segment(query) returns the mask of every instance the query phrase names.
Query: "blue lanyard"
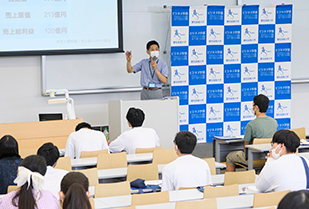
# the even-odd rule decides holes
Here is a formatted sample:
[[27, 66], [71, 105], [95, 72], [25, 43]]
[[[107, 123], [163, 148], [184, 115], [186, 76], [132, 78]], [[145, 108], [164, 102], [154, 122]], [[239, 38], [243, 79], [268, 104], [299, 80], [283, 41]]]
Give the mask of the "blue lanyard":
[[[152, 78], [152, 82], [155, 74], [155, 72], [152, 68], [151, 63], [151, 58], [149, 63], [150, 67], [150, 73]], [[153, 72], [152, 73], [152, 71], [153, 71]]]

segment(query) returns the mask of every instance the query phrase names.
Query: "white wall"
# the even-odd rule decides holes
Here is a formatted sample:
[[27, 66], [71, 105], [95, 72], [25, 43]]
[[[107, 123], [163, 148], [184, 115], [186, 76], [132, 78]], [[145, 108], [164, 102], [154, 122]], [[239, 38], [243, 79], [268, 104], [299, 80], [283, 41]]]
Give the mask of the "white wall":
[[[41, 96], [41, 84], [40, 61], [40, 57], [2, 57], [0, 60], [0, 123], [6, 123], [32, 121], [38, 121], [38, 112], [66, 112], [65, 104], [49, 105], [46, 102], [48, 98]], [[131, 49], [135, 51], [144, 51], [145, 44], [148, 40], [156, 38], [164, 48], [168, 27], [162, 7], [163, 4], [170, 5], [202, 5], [206, 1], [196, 0], [159, 0], [155, 1], [135, 0], [123, 0], [124, 24], [124, 49]], [[139, 100], [139, 92], [127, 92], [125, 93], [101, 94], [79, 95], [73, 95], [72, 97], [75, 101], [75, 109], [77, 117], [82, 118], [93, 125], [103, 125], [108, 124], [107, 106], [108, 100], [122, 99], [123, 100]], [[292, 84], [292, 128], [305, 126], [309, 134], [309, 112], [306, 107], [309, 105], [309, 84]], [[231, 5], [237, 1], [228, 0], [208, 0], [207, 4], [226, 4]], [[302, 3], [307, 4], [307, 0], [295, 0], [291, 3], [300, 4]], [[243, 3], [257, 4], [262, 1], [255, 1], [251, 0]], [[282, 3], [280, 1], [263, 1], [268, 3]], [[297, 60], [305, 66], [305, 60]], [[122, 60], [124, 69], [125, 71], [125, 60]], [[297, 46], [293, 41], [293, 47]]]

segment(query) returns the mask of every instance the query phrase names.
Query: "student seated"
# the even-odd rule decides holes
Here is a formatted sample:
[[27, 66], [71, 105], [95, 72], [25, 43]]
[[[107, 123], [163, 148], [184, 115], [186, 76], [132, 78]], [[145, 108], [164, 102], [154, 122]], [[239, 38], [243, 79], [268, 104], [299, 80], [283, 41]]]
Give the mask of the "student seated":
[[256, 117], [255, 119], [251, 121], [247, 124], [244, 136], [244, 150], [238, 151], [234, 151], [229, 153], [226, 158], [226, 172], [235, 172], [235, 163], [239, 163], [244, 165], [248, 165], [246, 154], [246, 145], [252, 144], [254, 138], [269, 138], [273, 137], [273, 136], [276, 131], [278, 126], [276, 120], [266, 115], [267, 110], [269, 105], [269, 98], [262, 94], [258, 94], [260, 95], [255, 96], [253, 100], [253, 105], [252, 109]]
[[175, 150], [178, 156], [176, 160], [168, 164], [163, 168], [162, 175], [162, 191], [167, 191], [177, 190], [181, 187], [192, 187], [203, 186], [207, 185], [212, 184], [210, 169], [206, 161], [196, 157], [191, 154], [196, 146], [197, 140], [196, 136], [192, 133], [187, 131], [180, 131], [176, 136], [174, 141], [175, 145]]
[[298, 136], [292, 131], [288, 130], [280, 130], [274, 134], [272, 141], [272, 149], [269, 153], [267, 157], [267, 161], [259, 176], [257, 177], [256, 182], [256, 188], [261, 192], [275, 192], [287, 190], [295, 191], [297, 190], [306, 189], [307, 183], [307, 179], [305, 169], [305, 164], [309, 165], [308, 159], [303, 158], [295, 154], [296, 150], [300, 145], [300, 140]]
[[63, 204], [63, 209], [74, 209], [78, 208], [85, 209], [91, 209], [91, 204], [90, 206], [89, 198], [90, 192], [88, 191], [89, 183], [88, 179], [84, 174], [77, 172], [71, 172], [64, 176], [64, 177], [61, 182], [61, 190], [59, 193], [60, 199]]
[[5, 194], [7, 193], [7, 189], [9, 185], [14, 185], [13, 181], [17, 176], [17, 169], [19, 165], [22, 160], [20, 157], [18, 148], [18, 144], [14, 137], [10, 135], [6, 135], [1, 138], [0, 143], [0, 194]]
[[307, 190], [299, 190], [301, 191], [291, 192], [285, 195], [283, 199], [280, 202], [277, 208], [278, 209], [307, 209], [309, 205], [309, 191]]
[[60, 184], [62, 179], [68, 172], [64, 170], [53, 168], [56, 166], [58, 158], [59, 158], [59, 151], [57, 147], [52, 144], [54, 143], [45, 143], [38, 149], [37, 154], [37, 155], [41, 156], [46, 160], [47, 168], [46, 174], [44, 176], [44, 182], [42, 186], [42, 190], [47, 190], [53, 193], [54, 197], [55, 196], [58, 200], [59, 198], [58, 192], [60, 191]]
[[70, 156], [72, 160], [73, 159], [76, 158], [76, 159], [80, 158], [80, 155], [82, 151], [96, 151], [106, 149], [108, 149], [108, 147], [105, 135], [101, 132], [100, 131], [92, 130], [92, 129], [91, 125], [85, 122], [82, 122], [76, 126], [75, 132], [71, 133], [68, 138], [66, 145], [65, 152], [65, 156]]
[[110, 144], [109, 148], [111, 152], [120, 152], [125, 150], [128, 154], [134, 154], [137, 147], [138, 148], [150, 148], [160, 146], [160, 140], [157, 134], [154, 129], [150, 128], [146, 128], [142, 127], [143, 121], [144, 123], [145, 116], [144, 112], [140, 109], [134, 108], [130, 108], [127, 113], [126, 118], [128, 122], [129, 127], [133, 128], [132, 129], [124, 132], [113, 141]]
[[49, 191], [41, 190], [42, 183], [46, 172], [46, 163], [43, 157], [35, 155], [32, 155], [27, 157], [23, 160], [18, 168], [18, 172], [17, 177], [14, 181], [20, 189], [11, 192], [5, 195], [0, 197], [0, 209], [13, 209], [17, 208], [22, 209], [32, 209], [36, 208], [53, 209], [59, 209], [59, 202], [55, 196]]

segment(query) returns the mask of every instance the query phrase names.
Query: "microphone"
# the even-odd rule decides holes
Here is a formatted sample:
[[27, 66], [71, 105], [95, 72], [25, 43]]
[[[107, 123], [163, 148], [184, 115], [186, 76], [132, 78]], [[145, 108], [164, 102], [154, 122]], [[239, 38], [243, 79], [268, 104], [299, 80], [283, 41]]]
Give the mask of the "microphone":
[[157, 57], [155, 56], [152, 57], [154, 62], [155, 61], [157, 60]]

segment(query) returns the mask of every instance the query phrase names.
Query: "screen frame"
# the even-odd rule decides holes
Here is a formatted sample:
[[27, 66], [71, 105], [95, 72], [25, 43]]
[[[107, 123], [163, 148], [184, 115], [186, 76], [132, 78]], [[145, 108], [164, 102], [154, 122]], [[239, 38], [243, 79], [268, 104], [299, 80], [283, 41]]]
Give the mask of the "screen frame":
[[0, 57], [5, 56], [33, 56], [40, 55], [38, 56], [45, 55], [59, 55], [80, 54], [88, 54], [109, 53], [122, 53], [124, 52], [123, 47], [123, 24], [122, 17], [123, 19], [122, 8], [122, 0], [117, 0], [118, 23], [118, 47], [114, 48], [109, 48], [89, 49], [81, 49], [53, 50], [46, 50], [26, 51], [8, 51], [0, 52]]

